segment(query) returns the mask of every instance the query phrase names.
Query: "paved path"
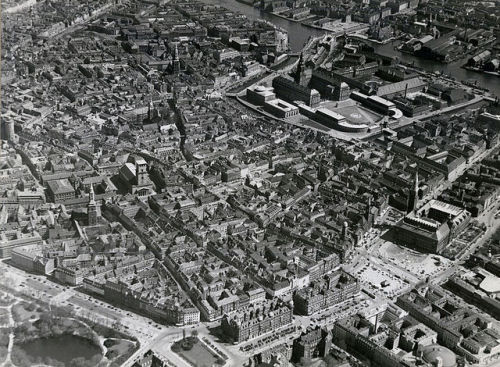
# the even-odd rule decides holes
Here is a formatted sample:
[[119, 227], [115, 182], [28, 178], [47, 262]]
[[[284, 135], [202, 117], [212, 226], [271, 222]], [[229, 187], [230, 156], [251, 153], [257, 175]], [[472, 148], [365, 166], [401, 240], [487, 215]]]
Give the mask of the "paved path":
[[[14, 343], [14, 333], [10, 331], [9, 336], [9, 341], [7, 349], [7, 353], [5, 357], [5, 360], [0, 365], [0, 367], [6, 366], [6, 367], [11, 365], [11, 354]], [[13, 327], [15, 326], [15, 322], [12, 316], [12, 307], [20, 301], [16, 298], [13, 303], [8, 306], [2, 307], [0, 308], [3, 308], [7, 310], [8, 314], [8, 324], [1, 326], [4, 327]]]

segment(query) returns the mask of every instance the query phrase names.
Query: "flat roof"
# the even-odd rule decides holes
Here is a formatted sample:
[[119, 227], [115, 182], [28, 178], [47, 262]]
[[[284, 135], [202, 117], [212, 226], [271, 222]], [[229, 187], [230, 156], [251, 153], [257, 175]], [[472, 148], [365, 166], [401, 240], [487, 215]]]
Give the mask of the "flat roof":
[[428, 207], [436, 209], [451, 215], [456, 216], [463, 212], [463, 209], [457, 206], [448, 203], [433, 199], [428, 203]]
[[500, 282], [498, 277], [497, 277], [492, 274], [487, 274], [489, 275], [485, 275], [485, 277], [479, 286], [482, 290], [488, 293], [499, 293], [500, 291]]
[[364, 99], [368, 98], [368, 95], [362, 93], [358, 91], [353, 91], [352, 90], [351, 95], [362, 97], [360, 98]]
[[339, 126], [342, 126], [347, 128], [356, 129], [360, 129], [369, 128], [369, 125], [362, 123], [364, 124], [356, 124], [346, 121], [341, 121], [343, 122], [339, 122]]
[[275, 99], [267, 102], [266, 103], [271, 105], [284, 111], [289, 111], [294, 109], [298, 109], [299, 108], [283, 100], [279, 99]]
[[383, 105], [389, 108], [392, 107], [396, 106], [395, 105], [394, 103], [387, 100], [378, 96], [374, 96], [376, 95], [368, 97], [368, 100], [371, 100], [375, 102]]
[[316, 113], [322, 114], [332, 118], [338, 121], [341, 121], [346, 119], [344, 116], [338, 113], [328, 109], [324, 108], [321, 108], [317, 109]]

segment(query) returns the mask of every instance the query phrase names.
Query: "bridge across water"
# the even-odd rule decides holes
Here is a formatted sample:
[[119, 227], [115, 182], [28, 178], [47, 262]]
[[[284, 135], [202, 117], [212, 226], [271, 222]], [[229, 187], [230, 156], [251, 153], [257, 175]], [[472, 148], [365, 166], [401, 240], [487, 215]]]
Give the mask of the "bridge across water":
[[[419, 58], [410, 54], [400, 52], [394, 48], [401, 42], [381, 44], [365, 41], [375, 48], [375, 52], [383, 56], [392, 58], [396, 57], [403, 62], [410, 64], [430, 72], [441, 72], [454, 78], [458, 81], [465, 81], [471, 79], [477, 80], [479, 85], [487, 88], [498, 96], [500, 96], [500, 78], [490, 75], [472, 71], [460, 68], [467, 60], [465, 59], [446, 64], [442, 64], [436, 61]], [[264, 20], [284, 29], [288, 32], [289, 40], [289, 45], [292, 52], [299, 52], [305, 44], [311, 37], [316, 37], [328, 33], [328, 31], [304, 26], [298, 22], [291, 21], [266, 12], [263, 12], [257, 8], [234, 0], [202, 0], [204, 3], [222, 6], [230, 10], [244, 14], [251, 19], [260, 20]]]

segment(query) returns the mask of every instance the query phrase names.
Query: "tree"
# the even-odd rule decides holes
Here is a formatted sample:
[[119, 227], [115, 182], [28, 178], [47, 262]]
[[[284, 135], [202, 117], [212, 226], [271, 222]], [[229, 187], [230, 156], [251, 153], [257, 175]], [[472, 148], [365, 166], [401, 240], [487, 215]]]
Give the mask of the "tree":
[[61, 307], [53, 308], [53, 312], [54, 316], [62, 318], [66, 318], [71, 316], [72, 314], [72, 307], [70, 306], [65, 306]]
[[180, 344], [177, 342], [176, 342], [172, 345], [171, 349], [173, 349], [171, 350], [177, 353], [180, 352], [181, 348], [180, 349]]
[[100, 362], [102, 360], [102, 356], [101, 354], [97, 354], [93, 356], [90, 360], [91, 366], [97, 366]]
[[11, 359], [14, 364], [19, 367], [29, 367], [33, 365], [33, 362], [29, 357], [22, 349], [18, 348], [13, 348], [11, 355]]
[[43, 363], [50, 366], [55, 367], [65, 367], [65, 365], [64, 363], [52, 358], [48, 357], [46, 357], [45, 359], [44, 357]]
[[92, 366], [90, 361], [88, 361], [83, 357], [80, 357], [72, 359], [69, 365], [71, 367], [88, 367]]
[[51, 328], [51, 334], [54, 335], [59, 335], [63, 334], [63, 329], [57, 324], [53, 324]]
[[42, 324], [52, 324], [53, 320], [53, 316], [51, 313], [45, 312], [47, 313], [42, 313], [39, 318], [39, 322]]
[[121, 321], [119, 319], [115, 319], [111, 327], [114, 331], [118, 332], [122, 327]]

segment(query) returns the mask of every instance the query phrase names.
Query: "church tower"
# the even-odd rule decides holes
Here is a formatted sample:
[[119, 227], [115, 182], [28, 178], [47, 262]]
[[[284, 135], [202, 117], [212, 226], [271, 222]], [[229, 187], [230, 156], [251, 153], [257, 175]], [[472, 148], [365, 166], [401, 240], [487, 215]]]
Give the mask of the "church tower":
[[296, 71], [294, 75], [293, 76], [295, 83], [300, 84], [300, 76], [304, 66], [303, 59], [303, 54], [301, 51], [300, 57], [298, 62]]
[[370, 221], [372, 205], [372, 200], [371, 195], [368, 199], [367, 205], [365, 209], [365, 215], [364, 215], [366, 220], [369, 221]]
[[154, 109], [154, 105], [151, 97], [150, 102], [148, 106], [148, 117], [147, 117], [150, 122], [154, 116], [153, 117]]
[[341, 236], [342, 234], [342, 240], [347, 240], [348, 236], [348, 223], [345, 221], [344, 220], [342, 227], [342, 231]]
[[135, 165], [136, 171], [137, 185], [140, 186], [147, 184], [148, 182], [147, 164], [144, 159], [140, 158], [135, 160]]
[[300, 55], [300, 58], [298, 64], [297, 69], [293, 76], [295, 83], [296, 83], [303, 86], [307, 86], [312, 76], [312, 70], [307, 68], [304, 58], [304, 56], [303, 51]]
[[407, 207], [407, 213], [409, 213], [417, 209], [418, 195], [419, 186], [418, 175], [418, 170], [415, 171], [414, 185], [413, 189], [409, 193]]
[[178, 74], [180, 71], [180, 63], [179, 56], [178, 45], [179, 44], [175, 43], [175, 46], [173, 58], [173, 63], [172, 65], [174, 74]]
[[97, 211], [97, 205], [95, 201], [95, 195], [93, 187], [91, 183], [89, 195], [89, 200], [87, 208], [88, 221], [88, 225], [91, 226], [97, 225], [98, 214]]

